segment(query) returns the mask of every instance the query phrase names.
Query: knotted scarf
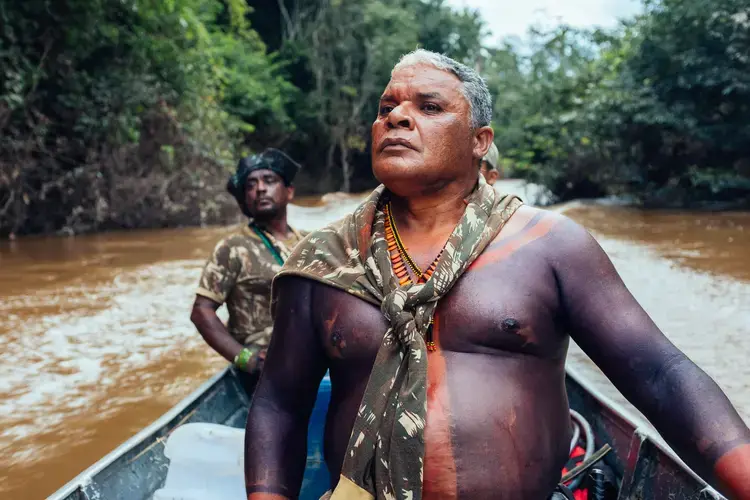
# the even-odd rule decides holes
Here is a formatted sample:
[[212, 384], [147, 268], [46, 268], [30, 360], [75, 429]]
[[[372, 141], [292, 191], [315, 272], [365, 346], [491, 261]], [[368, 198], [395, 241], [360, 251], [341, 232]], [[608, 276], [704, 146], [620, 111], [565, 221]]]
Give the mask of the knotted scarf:
[[302, 276], [338, 288], [378, 306], [390, 323], [376, 357], [352, 430], [338, 485], [330, 497], [334, 500], [381, 499], [421, 500], [424, 448], [423, 432], [426, 414], [427, 352], [424, 337], [433, 317], [438, 300], [446, 294], [462, 274], [494, 238], [522, 202], [514, 195], [499, 195], [480, 175], [478, 185], [468, 198], [464, 214], [447, 241], [434, 273], [426, 283], [400, 286], [394, 273], [384, 234], [385, 221], [382, 206], [389, 194], [384, 186], [378, 187], [354, 212], [338, 222], [307, 236], [294, 250], [276, 279], [286, 275]]

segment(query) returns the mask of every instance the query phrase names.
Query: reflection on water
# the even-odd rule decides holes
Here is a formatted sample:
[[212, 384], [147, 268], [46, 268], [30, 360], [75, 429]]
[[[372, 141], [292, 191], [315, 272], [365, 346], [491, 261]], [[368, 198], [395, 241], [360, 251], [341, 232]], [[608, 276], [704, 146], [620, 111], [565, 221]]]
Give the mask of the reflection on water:
[[[201, 340], [188, 318], [194, 290], [204, 259], [227, 228], [210, 228], [127, 232], [70, 238], [32, 238], [0, 243], [0, 332], [4, 346], [0, 358], [0, 497], [41, 499], [168, 410], [226, 363]], [[615, 207], [568, 207], [565, 213], [589, 227], [613, 260], [631, 290], [669, 337], [720, 383], [750, 422], [750, 370], [745, 362], [750, 348], [746, 340], [750, 318], [741, 305], [750, 303], [750, 263], [741, 256], [750, 254], [750, 215], [717, 214], [647, 214]], [[291, 223], [302, 229], [314, 229], [351, 211], [360, 197], [328, 195], [321, 200], [303, 200], [289, 209]], [[606, 391], [612, 391], [601, 374], [574, 345], [570, 359]], [[518, 190], [519, 184], [507, 181], [500, 189]]]

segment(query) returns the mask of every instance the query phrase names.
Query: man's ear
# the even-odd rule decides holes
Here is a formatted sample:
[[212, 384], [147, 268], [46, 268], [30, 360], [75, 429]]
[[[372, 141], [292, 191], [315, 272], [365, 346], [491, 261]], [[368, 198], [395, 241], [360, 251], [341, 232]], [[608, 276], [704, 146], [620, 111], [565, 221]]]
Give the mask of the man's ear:
[[473, 154], [474, 158], [482, 158], [486, 155], [490, 148], [494, 138], [494, 131], [489, 125], [475, 130], [474, 135], [474, 147]]
[[494, 170], [489, 171], [487, 175], [487, 180], [488, 184], [493, 185], [497, 181], [499, 177], [499, 173], [498, 171], [493, 169]]
[[287, 188], [288, 198], [288, 202], [291, 202], [294, 198], [295, 193], [295, 189], [294, 186], [288, 186]]

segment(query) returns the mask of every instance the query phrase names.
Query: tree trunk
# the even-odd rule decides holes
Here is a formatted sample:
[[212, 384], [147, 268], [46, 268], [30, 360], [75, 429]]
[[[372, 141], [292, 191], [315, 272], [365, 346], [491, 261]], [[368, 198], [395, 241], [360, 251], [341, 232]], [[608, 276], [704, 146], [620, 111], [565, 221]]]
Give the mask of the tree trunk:
[[346, 141], [345, 137], [342, 137], [339, 142], [341, 164], [343, 177], [342, 190], [343, 192], [348, 193], [351, 191], [351, 166], [348, 161], [348, 149], [345, 143]]
[[337, 145], [336, 140], [332, 140], [329, 144], [326, 156], [326, 163], [324, 171], [324, 176], [321, 188], [327, 191], [334, 188], [333, 172], [334, 168], [334, 157]]

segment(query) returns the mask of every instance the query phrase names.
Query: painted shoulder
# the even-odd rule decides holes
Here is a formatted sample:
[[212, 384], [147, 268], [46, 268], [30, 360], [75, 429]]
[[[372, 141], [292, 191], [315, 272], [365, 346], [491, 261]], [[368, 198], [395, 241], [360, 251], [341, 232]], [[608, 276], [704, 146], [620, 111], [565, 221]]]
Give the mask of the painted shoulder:
[[565, 256], [570, 252], [584, 251], [596, 242], [584, 227], [564, 214], [562, 210], [553, 208], [547, 209], [524, 204], [516, 210], [496, 239], [497, 242], [511, 238], [517, 238], [523, 235], [527, 237], [534, 236], [534, 238], [545, 242], [544, 247], [548, 251], [549, 257], [555, 260]]

